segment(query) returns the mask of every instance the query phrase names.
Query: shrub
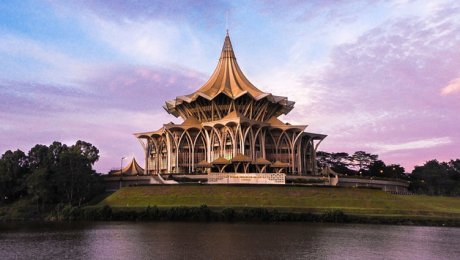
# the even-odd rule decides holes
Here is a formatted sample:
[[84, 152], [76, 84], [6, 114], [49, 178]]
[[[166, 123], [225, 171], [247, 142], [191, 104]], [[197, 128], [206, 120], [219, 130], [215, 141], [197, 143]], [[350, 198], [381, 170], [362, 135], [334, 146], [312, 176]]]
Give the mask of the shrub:
[[233, 221], [235, 218], [236, 213], [234, 209], [232, 208], [224, 208], [221, 213], [222, 219], [229, 222]]
[[140, 215], [140, 219], [149, 220], [156, 220], [160, 219], [161, 213], [160, 215], [160, 211], [157, 206], [153, 206], [153, 207], [148, 206]]
[[330, 210], [323, 213], [320, 217], [321, 221], [327, 222], [331, 222], [338, 223], [346, 222], [347, 218], [346, 214], [341, 210], [335, 209], [334, 210]]
[[272, 215], [271, 214], [266, 208], [245, 208], [242, 213], [242, 215], [243, 219], [248, 220], [257, 220], [266, 221], [270, 220]]

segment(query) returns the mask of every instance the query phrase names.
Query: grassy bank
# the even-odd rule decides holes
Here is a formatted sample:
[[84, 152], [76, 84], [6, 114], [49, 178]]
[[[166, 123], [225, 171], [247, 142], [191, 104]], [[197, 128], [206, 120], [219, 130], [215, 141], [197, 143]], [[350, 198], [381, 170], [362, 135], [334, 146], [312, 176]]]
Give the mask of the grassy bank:
[[[460, 198], [418, 195], [395, 195], [374, 189], [339, 188], [334, 187], [290, 186], [237, 186], [215, 185], [159, 185], [157, 186], [140, 186], [123, 188], [113, 193], [102, 194], [82, 208], [65, 205], [56, 206], [48, 211], [46, 216], [42, 215], [44, 220], [141, 220], [194, 221], [289, 221], [336, 222], [435, 225], [460, 226]], [[0, 209], [0, 220], [26, 220], [30, 217], [23, 217], [26, 211], [29, 216], [30, 205], [8, 207], [9, 215]]]
[[369, 189], [339, 188], [306, 187], [300, 186], [223, 186], [215, 185], [211, 186], [201, 185], [172, 185], [168, 186], [149, 186], [129, 187], [121, 189], [106, 198], [96, 205], [101, 206], [107, 205], [113, 208], [141, 208], [149, 206], [168, 207], [184, 206], [189, 207], [197, 207], [201, 205], [206, 205], [211, 208], [259, 208], [275, 209], [288, 212], [302, 212], [319, 213], [334, 209], [339, 209], [348, 215], [370, 216], [450, 218], [460, 219], [460, 199], [453, 197], [444, 197], [417, 195], [406, 196], [390, 194], [379, 190]]
[[395, 195], [374, 189], [339, 188], [335, 187], [271, 186], [181, 185], [169, 186], [147, 186], [129, 187], [118, 190], [94, 206], [97, 207], [110, 206], [113, 210], [115, 219], [143, 219], [145, 207], [154, 206], [160, 210], [158, 219], [175, 220], [175, 214], [179, 214], [179, 219], [187, 220], [194, 219], [196, 211], [201, 205], [205, 205], [215, 214], [215, 218], [222, 220], [229, 219], [226, 215], [230, 211], [234, 220], [301, 221], [315, 221], [338, 222], [403, 224], [440, 225], [460, 226], [460, 199], [453, 197], [414, 195], [409, 196]]

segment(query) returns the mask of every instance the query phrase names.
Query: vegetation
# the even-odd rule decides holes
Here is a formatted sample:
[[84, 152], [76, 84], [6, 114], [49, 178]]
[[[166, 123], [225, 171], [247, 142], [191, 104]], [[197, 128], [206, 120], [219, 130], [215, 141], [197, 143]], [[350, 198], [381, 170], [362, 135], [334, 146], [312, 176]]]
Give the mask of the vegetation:
[[448, 162], [439, 162], [436, 160], [427, 161], [423, 166], [416, 166], [411, 175], [410, 174], [411, 185], [410, 187], [412, 191], [430, 195], [439, 195], [460, 196], [460, 159], [459, 159]]
[[[456, 198], [430, 195], [460, 196], [460, 159], [447, 162], [429, 161], [421, 166], [416, 166], [412, 174], [406, 174], [404, 168], [397, 164], [387, 165], [375, 155], [361, 151], [351, 154], [318, 152], [318, 161], [319, 165], [331, 167], [334, 171], [356, 177], [393, 178], [410, 180], [410, 191], [426, 195], [406, 196], [397, 196], [379, 190], [342, 188], [283, 186], [215, 186], [201, 185], [141, 186], [124, 188], [110, 195], [104, 192], [100, 176], [93, 169], [93, 165], [99, 158], [99, 150], [91, 144], [83, 141], [79, 141], [70, 146], [56, 142], [49, 145], [36, 145], [27, 154], [19, 150], [5, 152], [0, 159], [0, 219], [12, 219], [87, 220], [144, 220], [221, 220], [232, 221], [236, 220], [283, 221], [317, 221], [340, 222], [344, 221], [371, 222], [376, 219], [388, 223], [396, 223], [402, 219], [409, 221], [451, 220], [457, 223], [460, 218], [460, 201]], [[289, 181], [293, 183], [318, 183], [322, 180], [297, 178]], [[173, 176], [189, 181], [205, 181]]]
[[405, 169], [397, 164], [386, 165], [383, 161], [379, 160], [377, 155], [372, 154], [362, 151], [358, 151], [351, 155], [343, 152], [337, 153], [318, 152], [318, 164], [322, 167], [329, 167], [333, 170], [348, 176], [382, 178], [387, 178], [400, 179], [410, 181], [409, 191], [419, 194], [435, 195], [460, 196], [460, 159], [452, 160], [448, 162], [440, 162], [436, 160], [431, 160], [420, 166], [416, 166], [411, 174], [405, 173]]
[[157, 220], [178, 221], [226, 221], [230, 222], [235, 221], [301, 221], [332, 222], [336, 223], [345, 222], [349, 219], [347, 215], [340, 210], [331, 210], [318, 214], [295, 212], [281, 212], [276, 209], [259, 208], [252, 208], [236, 209], [232, 208], [212, 209], [206, 205], [191, 207], [181, 206], [165, 208], [154, 206], [150, 206], [141, 209], [113, 208], [107, 205], [100, 207], [91, 207], [83, 208], [66, 206], [59, 211], [54, 211], [53, 215], [56, 219], [65, 220], [101, 220], [106, 221], [110, 220], [153, 221]]
[[386, 165], [383, 161], [378, 159], [378, 155], [373, 154], [362, 151], [358, 151], [351, 155], [345, 152], [333, 153], [319, 151], [317, 155], [319, 165], [323, 167], [329, 167], [336, 172], [352, 176], [362, 176], [386, 178], [390, 178], [409, 179], [404, 168], [398, 164], [394, 164]]
[[144, 186], [123, 188], [112, 194], [95, 206], [101, 207], [106, 205], [116, 209], [126, 208], [124, 209], [143, 208], [153, 205], [163, 208], [183, 206], [190, 207], [197, 207], [204, 204], [212, 208], [222, 209], [227, 208], [241, 209], [261, 207], [259, 208], [275, 209], [285, 212], [322, 213], [326, 211], [338, 209], [347, 214], [367, 216], [373, 215], [400, 216], [430, 216], [460, 218], [460, 202], [457, 198], [436, 196], [416, 195], [409, 196], [393, 195], [380, 190], [368, 189], [325, 187], [279, 186], [238, 186], [216, 185], [166, 185], [164, 186]]
[[38, 144], [31, 149], [27, 155], [23, 152], [19, 150], [15, 151], [8, 151], [3, 154], [0, 159], [0, 205], [12, 205], [19, 200], [30, 203], [35, 204], [37, 210], [46, 211], [48, 208], [60, 203], [79, 206], [88, 201], [94, 196], [104, 190], [98, 174], [91, 168], [99, 158], [98, 149], [89, 143], [82, 141], [77, 141], [74, 145], [70, 146], [56, 142], [48, 146]]

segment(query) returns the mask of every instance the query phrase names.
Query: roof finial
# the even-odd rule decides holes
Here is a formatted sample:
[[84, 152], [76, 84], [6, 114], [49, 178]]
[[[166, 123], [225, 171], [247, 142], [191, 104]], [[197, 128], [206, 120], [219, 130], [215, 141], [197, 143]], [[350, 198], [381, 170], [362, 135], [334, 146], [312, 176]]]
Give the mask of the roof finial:
[[229, 13], [227, 9], [226, 14], [226, 36], [228, 36], [229, 23], [228, 18], [229, 20]]

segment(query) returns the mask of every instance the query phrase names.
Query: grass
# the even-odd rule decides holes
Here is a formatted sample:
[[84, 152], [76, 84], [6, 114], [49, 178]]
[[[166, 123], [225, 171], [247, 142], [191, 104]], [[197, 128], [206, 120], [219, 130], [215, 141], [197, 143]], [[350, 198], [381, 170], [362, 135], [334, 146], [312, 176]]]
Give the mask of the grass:
[[390, 194], [379, 190], [371, 189], [342, 188], [332, 187], [325, 188], [321, 187], [289, 186], [242, 186], [206, 185], [171, 185], [169, 186], [149, 186], [127, 187], [121, 189], [102, 200], [97, 206], [108, 205], [115, 208], [143, 208], [148, 206], [169, 207], [179, 206], [196, 207], [204, 204], [211, 208], [223, 208], [230, 207], [234, 208], [255, 207], [271, 208], [289, 212], [307, 212], [318, 213], [333, 209], [339, 209], [347, 214], [361, 216], [416, 217], [460, 219], [460, 199], [453, 197], [414, 195], [408, 196]]

